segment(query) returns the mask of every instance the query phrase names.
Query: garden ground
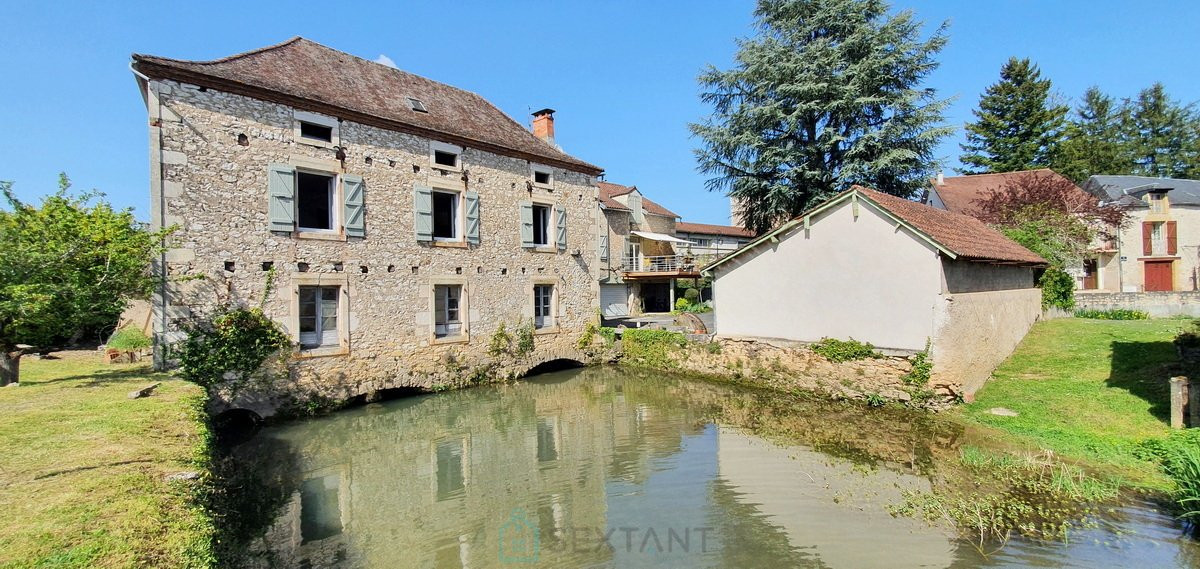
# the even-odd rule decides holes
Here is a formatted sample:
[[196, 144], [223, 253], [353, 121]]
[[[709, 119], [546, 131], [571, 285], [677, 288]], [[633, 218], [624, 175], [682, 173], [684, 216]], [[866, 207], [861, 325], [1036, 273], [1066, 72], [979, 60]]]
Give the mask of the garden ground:
[[[99, 355], [94, 352], [56, 352], [56, 359], [22, 359], [20, 386], [0, 388], [0, 568], [46, 567], [206, 567], [212, 564], [213, 525], [195, 495], [207, 474], [209, 433], [203, 413], [204, 393], [200, 387], [164, 374], [153, 374], [145, 364], [101, 364]], [[127, 393], [157, 381], [162, 383], [150, 398], [130, 400]], [[199, 481], [167, 481], [169, 475], [193, 471], [202, 474]]]

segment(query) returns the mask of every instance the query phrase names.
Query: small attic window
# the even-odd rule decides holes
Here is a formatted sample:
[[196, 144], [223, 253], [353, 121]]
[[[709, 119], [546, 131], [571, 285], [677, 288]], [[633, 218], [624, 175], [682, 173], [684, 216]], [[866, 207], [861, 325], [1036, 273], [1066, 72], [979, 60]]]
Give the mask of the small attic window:
[[327, 142], [332, 142], [333, 129], [332, 126], [321, 125], [303, 121], [300, 121], [300, 133], [302, 138]]
[[321, 147], [331, 148], [339, 144], [339, 127], [338, 120], [333, 117], [302, 111], [294, 110], [294, 140], [299, 143]]
[[538, 187], [552, 189], [553, 183], [553, 170], [547, 167], [539, 165], [531, 165], [533, 184]]
[[407, 99], [409, 103], [411, 109], [416, 112], [426, 113], [428, 112], [422, 101], [416, 98], [408, 97]]
[[461, 154], [464, 148], [454, 145], [431, 141], [430, 159], [432, 167], [444, 170], [457, 170], [461, 169]]

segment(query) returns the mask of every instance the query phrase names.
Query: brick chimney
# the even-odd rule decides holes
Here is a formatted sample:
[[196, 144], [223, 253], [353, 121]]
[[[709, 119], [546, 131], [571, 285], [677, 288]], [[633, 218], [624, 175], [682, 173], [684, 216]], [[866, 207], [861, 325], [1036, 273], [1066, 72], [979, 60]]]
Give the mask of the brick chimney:
[[534, 135], [552, 145], [555, 145], [554, 136], [554, 109], [546, 108], [533, 113], [532, 131]]

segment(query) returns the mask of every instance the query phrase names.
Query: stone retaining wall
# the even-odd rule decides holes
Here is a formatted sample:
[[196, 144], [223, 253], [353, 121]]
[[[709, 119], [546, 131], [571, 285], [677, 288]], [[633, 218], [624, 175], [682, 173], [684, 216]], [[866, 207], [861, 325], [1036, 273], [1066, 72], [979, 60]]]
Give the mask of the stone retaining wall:
[[1145, 311], [1153, 317], [1185, 316], [1200, 317], [1200, 291], [1136, 292], [1087, 292], [1077, 291], [1075, 298], [1077, 309], [1098, 310], [1125, 309]]

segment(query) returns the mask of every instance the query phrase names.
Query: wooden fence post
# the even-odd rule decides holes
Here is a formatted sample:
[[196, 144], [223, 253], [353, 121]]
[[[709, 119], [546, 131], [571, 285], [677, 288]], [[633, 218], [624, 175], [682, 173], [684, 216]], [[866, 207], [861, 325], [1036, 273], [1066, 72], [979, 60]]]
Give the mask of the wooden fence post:
[[1170, 427], [1174, 429], [1180, 429], [1184, 428], [1184, 409], [1187, 399], [1186, 389], [1187, 383], [1187, 378], [1182, 376], [1178, 376], [1170, 378]]

